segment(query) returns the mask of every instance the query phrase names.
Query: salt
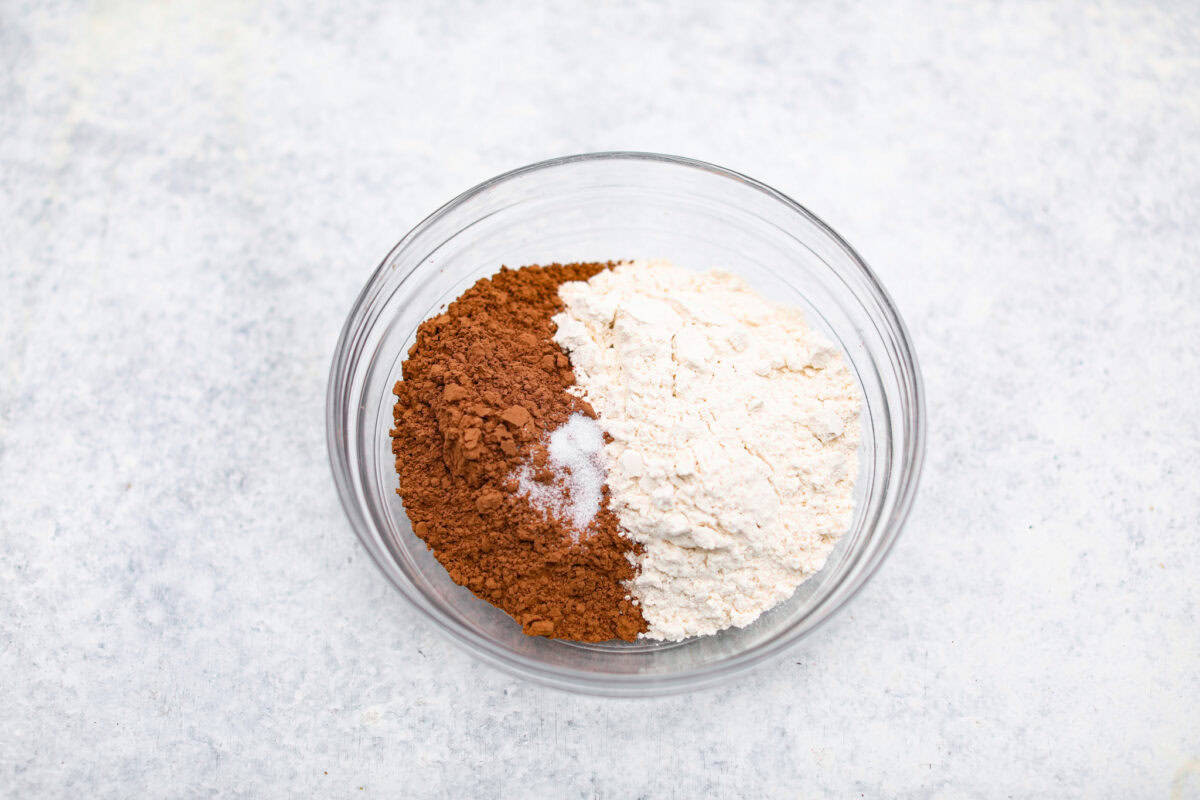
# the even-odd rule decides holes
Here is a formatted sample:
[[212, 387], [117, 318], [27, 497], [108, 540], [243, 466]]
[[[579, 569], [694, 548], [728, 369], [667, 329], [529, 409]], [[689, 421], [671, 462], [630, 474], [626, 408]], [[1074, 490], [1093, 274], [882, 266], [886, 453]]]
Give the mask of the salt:
[[534, 480], [534, 470], [527, 464], [518, 472], [518, 493], [527, 497], [533, 506], [568, 523], [576, 540], [588, 527], [599, 511], [606, 474], [602, 451], [604, 444], [603, 432], [595, 420], [577, 412], [549, 435], [547, 446], [552, 479], [545, 483]]

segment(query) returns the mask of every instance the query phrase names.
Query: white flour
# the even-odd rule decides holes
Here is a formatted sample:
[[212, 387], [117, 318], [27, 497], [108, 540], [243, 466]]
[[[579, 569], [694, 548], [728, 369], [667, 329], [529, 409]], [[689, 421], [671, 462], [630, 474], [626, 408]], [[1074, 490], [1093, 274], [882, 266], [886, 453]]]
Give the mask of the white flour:
[[821, 568], [836, 540], [849, 526], [857, 464], [860, 393], [838, 350], [807, 326], [800, 311], [765, 301], [735, 275], [720, 272], [694, 273], [663, 262], [636, 261], [600, 273], [588, 281], [562, 284], [559, 293], [567, 308], [556, 317], [556, 341], [570, 352], [580, 392], [599, 413], [601, 426], [614, 438], [604, 449], [611, 505], [628, 534], [646, 548], [631, 589], [649, 626], [646, 637], [675, 640], [751, 623], [763, 612], [791, 596], [798, 584]]

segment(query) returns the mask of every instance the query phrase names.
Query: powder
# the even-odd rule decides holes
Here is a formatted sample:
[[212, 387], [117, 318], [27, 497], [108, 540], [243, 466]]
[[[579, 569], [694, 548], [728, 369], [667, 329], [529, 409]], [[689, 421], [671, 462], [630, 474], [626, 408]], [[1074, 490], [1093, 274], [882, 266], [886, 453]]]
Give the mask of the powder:
[[604, 443], [602, 430], [594, 419], [576, 412], [566, 422], [551, 433], [546, 444], [546, 464], [540, 468], [531, 463], [524, 464], [518, 473], [518, 492], [526, 496], [534, 507], [557, 517], [569, 525], [574, 540], [585, 533], [601, 508], [606, 472], [601, 451]]
[[[563, 281], [581, 281], [606, 268], [605, 264], [553, 265], [504, 270], [471, 286], [441, 314], [423, 322], [403, 364], [403, 379], [395, 385], [394, 426], [391, 433], [401, 498], [416, 535], [423, 539], [454, 581], [513, 616], [528, 634], [587, 641], [632, 640], [646, 626], [638, 608], [629, 601], [627, 584], [635, 572], [627, 556], [640, 548], [621, 534], [605, 494], [583, 496], [595, 486], [572, 451], [584, 452], [590, 441], [586, 423], [570, 423], [574, 417], [593, 418], [592, 406], [567, 391], [575, 380], [568, 357], [553, 341], [552, 315], [563, 309], [556, 290]], [[556, 454], [562, 457], [590, 517], [586, 537], [579, 537], [562, 520], [535, 507], [521, 493], [516, 473], [529, 462], [544, 467]], [[568, 432], [557, 446], [553, 433], [564, 426]]]
[[640, 602], [649, 638], [675, 640], [751, 623], [765, 611], [791, 596], [798, 584], [818, 570], [851, 521], [857, 462], [860, 399], [857, 386], [838, 349], [808, 327], [800, 311], [763, 300], [736, 275], [720, 272], [694, 273], [663, 262], [635, 261], [558, 288], [566, 308], [554, 317], [557, 341], [570, 354], [578, 385], [573, 390], [599, 411], [599, 421], [611, 439], [605, 446], [610, 504], [629, 536], [644, 547], [631, 591]]

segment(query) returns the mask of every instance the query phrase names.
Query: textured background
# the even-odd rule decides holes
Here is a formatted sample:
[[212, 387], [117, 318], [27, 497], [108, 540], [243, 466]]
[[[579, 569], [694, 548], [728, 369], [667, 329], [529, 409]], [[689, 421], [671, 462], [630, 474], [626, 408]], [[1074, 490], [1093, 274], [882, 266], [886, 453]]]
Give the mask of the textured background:
[[[1200, 10], [1195, 3], [470, 4], [145, 2], [67, 5], [5, 0], [0, 11], [0, 794], [8, 797], [237, 796], [588, 797], [1200, 797], [1200, 420], [1200, 244]], [[668, 151], [714, 161], [767, 180], [821, 214], [871, 261], [907, 318], [925, 371], [931, 424], [923, 489], [895, 554], [855, 603], [800, 649], [729, 687], [653, 702], [606, 701], [548, 692], [476, 664], [411, 612], [366, 559], [343, 517], [325, 464], [323, 402], [327, 367], [343, 316], [374, 265], [412, 224], [454, 194], [509, 167], [569, 152], [618, 148]]]

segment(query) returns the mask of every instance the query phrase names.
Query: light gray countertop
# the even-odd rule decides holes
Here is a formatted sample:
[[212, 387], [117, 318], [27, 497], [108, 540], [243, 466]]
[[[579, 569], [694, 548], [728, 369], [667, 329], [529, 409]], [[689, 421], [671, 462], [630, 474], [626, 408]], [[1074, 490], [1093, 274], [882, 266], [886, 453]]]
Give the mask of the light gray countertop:
[[[344, 2], [330, 7], [212, 2], [55, 4], [17, 0], [0, 8], [0, 664], [0, 797], [930, 797], [1200, 797], [1200, 11], [1194, 3], [557, 4]], [[369, 272], [405, 230], [452, 195], [497, 172], [554, 155], [600, 149], [644, 149], [700, 157], [764, 179], [812, 208], [865, 254], [907, 318], [925, 374], [930, 422], [926, 470], [913, 515], [891, 559], [853, 604], [797, 650], [727, 687], [655, 701], [610, 701], [547, 691], [476, 663], [421, 620], [383, 580], [352, 534], [334, 493], [324, 447], [324, 383], [338, 329]]]

